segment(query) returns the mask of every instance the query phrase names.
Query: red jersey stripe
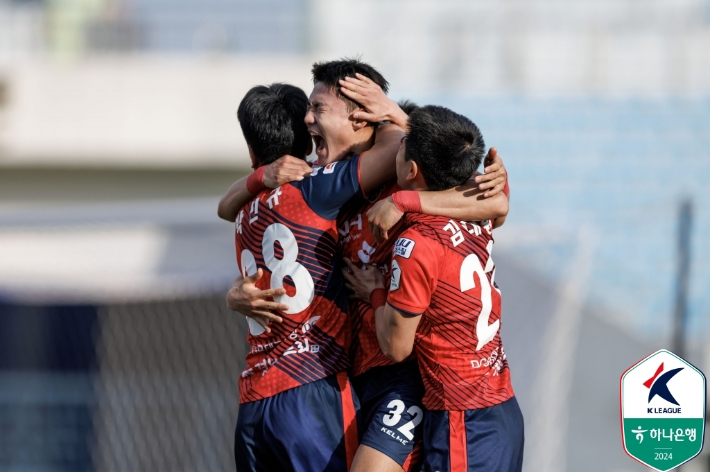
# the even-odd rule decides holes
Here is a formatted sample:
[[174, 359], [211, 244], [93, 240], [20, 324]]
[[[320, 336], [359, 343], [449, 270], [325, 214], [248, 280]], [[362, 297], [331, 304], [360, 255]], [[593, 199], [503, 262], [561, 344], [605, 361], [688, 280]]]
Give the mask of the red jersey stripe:
[[340, 389], [341, 400], [343, 415], [343, 419], [347, 465], [347, 470], [350, 471], [359, 444], [355, 405], [354, 404], [352, 390], [346, 372], [341, 372], [337, 374], [337, 378]]
[[450, 467], [449, 472], [467, 472], [468, 468], [468, 455], [466, 433], [466, 428], [464, 418], [465, 411], [449, 411], [449, 441]]

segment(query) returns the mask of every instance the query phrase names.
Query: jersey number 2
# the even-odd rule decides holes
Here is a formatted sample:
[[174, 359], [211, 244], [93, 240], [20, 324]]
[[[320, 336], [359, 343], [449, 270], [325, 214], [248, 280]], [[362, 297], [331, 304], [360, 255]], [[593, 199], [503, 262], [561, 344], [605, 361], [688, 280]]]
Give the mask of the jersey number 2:
[[492, 308], [492, 290], [491, 285], [486, 275], [493, 267], [492, 261], [488, 261], [485, 272], [477, 255], [471, 254], [466, 257], [463, 262], [460, 271], [460, 290], [464, 292], [476, 287], [474, 276], [476, 274], [481, 285], [480, 295], [482, 307], [476, 325], [476, 335], [478, 340], [476, 350], [478, 351], [494, 338], [500, 326], [500, 320], [496, 320], [493, 324], [489, 325], [489, 319]]
[[[423, 416], [422, 409], [415, 405], [412, 405], [407, 411], [411, 416], [411, 420], [398, 428], [397, 430], [400, 432], [411, 441], [414, 437], [412, 430], [421, 423]], [[383, 416], [383, 423], [387, 426], [392, 427], [397, 425], [401, 421], [402, 414], [405, 410], [405, 404], [400, 400], [394, 399], [386, 406], [393, 409]]]

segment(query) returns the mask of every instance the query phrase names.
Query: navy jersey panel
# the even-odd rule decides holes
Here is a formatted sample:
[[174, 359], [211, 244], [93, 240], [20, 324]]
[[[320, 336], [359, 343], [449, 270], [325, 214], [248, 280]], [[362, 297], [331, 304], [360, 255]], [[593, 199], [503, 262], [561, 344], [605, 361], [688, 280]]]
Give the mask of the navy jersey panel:
[[425, 411], [422, 402], [424, 387], [416, 360], [387, 366], [374, 367], [353, 379], [353, 384], [361, 405], [360, 416], [362, 420], [361, 426], [362, 434], [361, 443], [379, 451], [391, 458], [407, 471], [412, 470], [418, 465], [423, 432], [423, 422]]
[[324, 219], [335, 220], [341, 208], [351, 197], [363, 195], [359, 177], [359, 171], [360, 153], [349, 160], [334, 162], [323, 167], [314, 166], [311, 176], [301, 181], [290, 183], [300, 190], [306, 203], [317, 214]]
[[[299, 472], [345, 472], [348, 468], [348, 453], [346, 449], [346, 424], [349, 420], [343, 404], [338, 378], [334, 375], [329, 377], [294, 388], [265, 399], [240, 405], [235, 436], [235, 459], [237, 472], [271, 472], [276, 471]], [[351, 393], [356, 412], [360, 408], [357, 396]]]
[[[512, 398], [502, 403], [488, 408], [463, 411], [447, 411], [443, 410], [427, 411], [424, 422], [422, 472], [522, 472], [524, 442], [524, 432], [523, 417], [516, 398]], [[464, 440], [458, 444], [453, 444], [457, 436]]]

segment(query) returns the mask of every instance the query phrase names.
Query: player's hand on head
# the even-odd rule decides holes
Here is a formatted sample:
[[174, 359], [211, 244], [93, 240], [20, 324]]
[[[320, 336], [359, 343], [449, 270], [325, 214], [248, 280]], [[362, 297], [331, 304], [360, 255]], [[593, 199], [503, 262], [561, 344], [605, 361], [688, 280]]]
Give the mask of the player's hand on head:
[[242, 280], [237, 279], [228, 292], [226, 298], [227, 307], [231, 310], [253, 319], [263, 327], [264, 327], [267, 333], [271, 331], [268, 325], [272, 321], [280, 323], [284, 320], [277, 314], [288, 310], [288, 305], [270, 301], [273, 297], [287, 293], [283, 288], [261, 290], [256, 287], [256, 283], [263, 275], [263, 270], [258, 268], [257, 273]]
[[478, 185], [479, 190], [484, 191], [483, 198], [488, 198], [496, 195], [504, 190], [507, 179], [507, 173], [502, 160], [498, 154], [496, 148], [491, 147], [484, 161], [485, 174], [482, 174], [475, 177], [474, 180]]
[[389, 98], [377, 84], [367, 77], [358, 73], [355, 77], [347, 77], [343, 80], [339, 81], [341, 88], [341, 92], [347, 97], [361, 105], [362, 108], [359, 108], [352, 113], [352, 117], [357, 120], [361, 120], [376, 123], [386, 121], [398, 121], [394, 119], [403, 113], [398, 104]]
[[385, 280], [379, 269], [373, 265], [364, 265], [361, 269], [347, 258], [343, 258], [347, 268], [343, 268], [343, 273], [346, 287], [350, 292], [349, 298], [364, 301], [369, 303], [371, 292], [377, 288], [385, 288]]
[[379, 243], [388, 238], [388, 231], [401, 220], [403, 213], [396, 207], [391, 196], [376, 203], [367, 213], [370, 231]]
[[311, 166], [304, 160], [289, 155], [285, 155], [265, 167], [264, 174], [264, 186], [268, 188], [277, 188], [289, 182], [298, 181], [302, 180], [311, 174], [312, 170]]

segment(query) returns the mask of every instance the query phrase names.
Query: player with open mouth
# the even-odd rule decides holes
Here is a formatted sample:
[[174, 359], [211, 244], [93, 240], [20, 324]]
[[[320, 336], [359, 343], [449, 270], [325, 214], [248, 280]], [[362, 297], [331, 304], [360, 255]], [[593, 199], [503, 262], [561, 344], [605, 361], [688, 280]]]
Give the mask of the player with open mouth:
[[[377, 244], [393, 221], [401, 217], [392, 198], [397, 192], [394, 161], [399, 145], [387, 147], [389, 155], [384, 157], [383, 136], [391, 133], [387, 128], [399, 129], [407, 124], [407, 115], [385, 95], [387, 83], [376, 70], [356, 59], [314, 64], [314, 84], [305, 121], [316, 148], [317, 164], [309, 174], [294, 157], [284, 157], [236, 183], [220, 202], [220, 216], [245, 224], [238, 217], [262, 184], [281, 190], [280, 201], [285, 201], [282, 186], [285, 181], [294, 180], [309, 210], [322, 211], [323, 206], [338, 203], [337, 237], [342, 243], [341, 251], [353, 266], [391, 257], [391, 246]], [[359, 397], [363, 398], [361, 433], [362, 441], [357, 451], [346, 451], [346, 468], [353, 470], [412, 470], [417, 464], [422, 432], [421, 426], [415, 425], [403, 436], [381, 434], [384, 425], [394, 432], [398, 423], [418, 422], [415, 411], [421, 411], [421, 376], [411, 365], [395, 365], [383, 356], [373, 337], [374, 313], [350, 303], [351, 338], [334, 344], [349, 349], [350, 372]], [[292, 324], [310, 305], [293, 303], [299, 292], [298, 281], [284, 277], [281, 288], [271, 283], [274, 279], [266, 260], [255, 255], [255, 267], [270, 276], [268, 281], [251, 272], [246, 280], [235, 285], [228, 295], [228, 306], [252, 318], [250, 324], [258, 324], [263, 332], [250, 338], [250, 344], [258, 349], [269, 371], [283, 369], [285, 377], [303, 377], [300, 370], [283, 361], [284, 346], [290, 342], [276, 337], [269, 342], [280, 347], [270, 349], [265, 340], [280, 330], [282, 336], [305, 327]], [[498, 158], [483, 180], [483, 191], [473, 182], [453, 191], [403, 195], [426, 212], [470, 220], [503, 217], [507, 211], [507, 197], [498, 193], [505, 183], [504, 170]], [[299, 244], [293, 263], [302, 264], [306, 271], [318, 272], [329, 259], [317, 245]], [[284, 470], [345, 470], [341, 464], [303, 465], [295, 452], [278, 464]], [[343, 180], [337, 169], [349, 169], [346, 180], [354, 183], [352, 171], [358, 173], [361, 193], [351, 187], [329, 186], [325, 177], [335, 173]], [[336, 364], [336, 357], [312, 356], [303, 369], [327, 372], [321, 367]], [[337, 271], [326, 282], [328, 296], [335, 300], [344, 295]], [[253, 454], [254, 441], [238, 432], [236, 450], [238, 456]], [[385, 228], [370, 233], [366, 211], [379, 201], [377, 219]], [[343, 411], [339, 404], [320, 404], [318, 413], [340, 420]], [[307, 324], [309, 332], [326, 324], [342, 315], [327, 314]], [[304, 391], [303, 386], [341, 373], [335, 372], [320, 378], [309, 378], [291, 389]], [[392, 404], [398, 400], [409, 408], [394, 415]], [[242, 462], [237, 470], [258, 470], [256, 461], [248, 465]], [[268, 257], [279, 250], [263, 247]], [[282, 437], [271, 441], [292, 442], [292, 437]], [[381, 179], [377, 185], [372, 185], [374, 173]], [[274, 398], [288, 394], [288, 389], [275, 394]], [[299, 220], [299, 225], [305, 228], [311, 222]], [[301, 339], [302, 354], [307, 354], [305, 344]], [[393, 376], [402, 382], [391, 382]]]

